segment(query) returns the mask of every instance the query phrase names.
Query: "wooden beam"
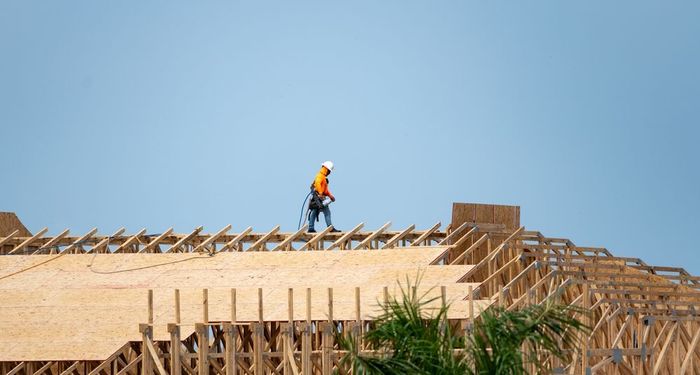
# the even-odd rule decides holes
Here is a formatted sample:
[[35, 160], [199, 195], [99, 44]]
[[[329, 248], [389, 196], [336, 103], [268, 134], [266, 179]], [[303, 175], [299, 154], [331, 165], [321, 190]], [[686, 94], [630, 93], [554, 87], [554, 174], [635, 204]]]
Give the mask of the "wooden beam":
[[146, 228], [144, 228], [136, 234], [130, 237], [119, 246], [114, 252], [115, 253], [121, 253], [125, 251], [128, 247], [132, 245], [138, 241], [139, 237], [146, 233]]
[[13, 254], [20, 251], [21, 250], [25, 247], [29, 246], [30, 244], [36, 240], [41, 237], [48, 231], [48, 230], [47, 226], [31, 237], [27, 239], [12, 249], [8, 254]]
[[427, 230], [425, 232], [412, 242], [410, 246], [414, 247], [417, 246], [421, 246], [421, 243], [426, 240], [426, 239], [440, 228], [441, 224], [441, 222], [437, 222], [434, 226]]
[[181, 360], [181, 350], [180, 327], [178, 324], [169, 323], [167, 326], [168, 331], [170, 334], [170, 368], [171, 370], [170, 375], [181, 375], [182, 371]]
[[99, 365], [91, 370], [87, 375], [100, 375], [103, 369], [104, 369], [111, 365], [113, 361], [123, 354], [126, 349], [130, 348], [130, 343], [127, 343], [120, 349], [111, 355]]
[[140, 253], [147, 253], [156, 247], [162, 240], [173, 232], [173, 228], [171, 227], [157, 237], [148, 244], [145, 247], [138, 251]]
[[[205, 252], [206, 251], [206, 247], [213, 243], [217, 239], [228, 232], [232, 227], [232, 226], [233, 225], [229, 224], [216, 233], [210, 236], [210, 237], [193, 249], [193, 253], [201, 252]], [[213, 253], [215, 251], [211, 250], [207, 252]]]
[[108, 246], [111, 239], [122, 234], [125, 230], [123, 227], [119, 229], [111, 236], [106, 237], [101, 241], [95, 245], [90, 249], [86, 251], [86, 253], [97, 252], [100, 248]]
[[50, 361], [32, 373], [35, 375], [38, 374], [42, 374], [47, 370], [54, 365], [54, 363]]
[[[455, 265], [462, 261], [466, 256], [470, 254], [481, 245], [489, 238], [489, 233], [485, 234], [475, 242], [467, 249], [454, 259], [449, 265]], [[461, 246], [468, 236], [465, 235], [452, 246], [455, 247]]]
[[197, 336], [198, 356], [197, 367], [198, 371], [198, 375], [209, 375], [210, 362], [209, 353], [209, 326], [205, 324], [197, 323], [195, 325], [195, 331]]
[[199, 226], [192, 232], [179, 240], [166, 251], [166, 253], [169, 253], [177, 251], [180, 247], [188, 241], [190, 240], [197, 235], [203, 230], [203, 226]]
[[272, 249], [271, 251], [277, 251], [284, 250], [289, 246], [291, 250], [291, 243], [306, 232], [308, 228], [308, 224], [303, 225], [298, 231], [289, 236]]
[[93, 229], [84, 235], [67, 247], [61, 252], [66, 253], [68, 253], [79, 246], [84, 242], [91, 237], [96, 233], [97, 233], [97, 228], [93, 228]]
[[64, 370], [60, 375], [69, 375], [73, 373], [80, 363], [80, 361], [77, 361], [75, 362]]
[[[118, 375], [131, 374], [131, 369], [141, 362], [143, 357], [143, 353], [141, 353], [130, 362], [122, 369], [116, 374]], [[65, 375], [72, 373], [72, 371], [70, 372], [64, 372]]]
[[671, 345], [671, 342], [674, 341], [677, 335], [678, 327], [679, 323], [675, 322], [671, 332], [670, 331], [656, 361], [653, 371], [653, 375], [657, 375], [664, 364], [665, 366], [665, 358]]
[[[475, 290], [481, 291], [482, 289], [481, 287], [485, 285], [497, 277], [502, 273], [509, 267], [516, 262], [519, 261], [519, 257], [515, 257], [511, 259], [511, 260], [496, 271], [492, 273], [483, 281], [481, 283]], [[470, 276], [464, 275], [468, 278]]]
[[0, 238], [0, 247], [4, 246], [5, 244], [11, 240], [16, 236], [19, 234], [19, 230], [15, 230], [7, 236], [3, 238]]
[[506, 247], [508, 243], [516, 238], [523, 230], [524, 232], [524, 227], [520, 227], [519, 229], [515, 231], [502, 243], [498, 246], [495, 250], [485, 257], [466, 274], [462, 279], [465, 279], [471, 276], [482, 268], [486, 264], [491, 261]]
[[280, 225], [277, 225], [269, 232], [262, 237], [252, 245], [251, 246], [247, 251], [259, 251], [258, 249], [265, 246], [263, 245], [280, 230]]
[[[20, 363], [7, 373], [6, 375], [12, 375], [17, 374], [22, 370], [25, 368], [25, 362], [20, 362]], [[16, 232], [18, 232], [17, 230]]]
[[620, 328], [617, 335], [613, 341], [611, 345], [611, 347], [615, 348], [620, 342], [632, 320], [633, 316], [632, 314], [628, 314], [623, 324]]
[[470, 224], [465, 222], [446, 236], [443, 240], [438, 243], [438, 245], [442, 246], [443, 245], [448, 245], [450, 241], [454, 238], [462, 231], [467, 227], [470, 226], [468, 225]]
[[237, 245], [242, 239], [252, 231], [252, 227], [249, 226], [249, 227], [235, 237], [223, 246], [219, 251], [226, 251], [227, 249], [231, 249]]
[[340, 246], [342, 245], [351, 238], [354, 234], [358, 232], [363, 228], [364, 224], [365, 223], [360, 223], [355, 227], [351, 230], [345, 233], [336, 241], [327, 248], [327, 250], [331, 250], [337, 247], [341, 247], [341, 249], [344, 249], [344, 246]]
[[322, 231], [317, 234], [300, 248], [299, 247], [299, 251], [301, 251], [309, 249], [324, 237], [324, 236], [330, 232], [333, 228], [332, 226], [328, 226]]
[[50, 249], [51, 248], [66, 236], [70, 233], [69, 229], [65, 229], [65, 230], [50, 240], [48, 242], [32, 253], [34, 255], [46, 249]]
[[413, 223], [412, 225], [405, 229], [401, 232], [397, 234], [385, 243], [380, 249], [384, 249], [393, 248], [395, 244], [409, 233], [415, 229], [415, 225]]
[[689, 366], [692, 359], [695, 354], [695, 349], [697, 345], [700, 340], [700, 327], [693, 337], [692, 341], [686, 351], [686, 355], [681, 367], [680, 372], [682, 374], [686, 374]]
[[392, 225], [390, 221], [386, 223], [380, 228], [368, 236], [363, 240], [354, 248], [352, 249], [354, 250], [371, 247], [371, 242], [380, 235], [388, 228]]

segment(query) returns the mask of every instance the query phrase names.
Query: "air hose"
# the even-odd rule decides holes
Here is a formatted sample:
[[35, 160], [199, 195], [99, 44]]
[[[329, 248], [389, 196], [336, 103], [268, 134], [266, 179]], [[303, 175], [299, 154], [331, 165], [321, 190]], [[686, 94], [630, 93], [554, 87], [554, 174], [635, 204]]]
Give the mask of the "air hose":
[[297, 230], [299, 230], [301, 227], [302, 219], [305, 215], [304, 214], [304, 209], [306, 206], [307, 201], [313, 192], [314, 191], [310, 191], [307, 195], [302, 205], [300, 215], [299, 222]]

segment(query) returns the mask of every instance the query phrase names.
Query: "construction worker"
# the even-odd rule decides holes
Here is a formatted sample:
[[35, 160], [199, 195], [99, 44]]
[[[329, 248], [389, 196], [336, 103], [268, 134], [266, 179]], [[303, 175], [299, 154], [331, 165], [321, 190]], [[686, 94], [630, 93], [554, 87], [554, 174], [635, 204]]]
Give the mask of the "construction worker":
[[[323, 212], [325, 221], [328, 227], [332, 227], [331, 214], [329, 207], [330, 202], [335, 202], [335, 198], [329, 190], [328, 187], [328, 180], [327, 176], [333, 171], [334, 166], [332, 161], [325, 161], [322, 165], [311, 186], [312, 194], [311, 200], [309, 204], [309, 233], [315, 233], [315, 222], [318, 221], [319, 212]], [[331, 232], [339, 232], [338, 229], [332, 228]]]

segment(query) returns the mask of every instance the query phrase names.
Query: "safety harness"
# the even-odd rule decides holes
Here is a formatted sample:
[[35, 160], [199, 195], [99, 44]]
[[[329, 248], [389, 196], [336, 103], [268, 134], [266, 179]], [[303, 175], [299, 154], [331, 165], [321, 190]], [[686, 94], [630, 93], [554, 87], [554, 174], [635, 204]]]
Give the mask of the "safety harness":
[[[313, 181], [310, 187], [311, 193], [311, 198], [309, 202], [309, 212], [308, 217], [309, 221], [313, 210], [319, 210], [324, 209], [323, 200], [319, 193], [318, 193], [314, 187]], [[320, 215], [317, 215], [316, 220], [318, 223]], [[328, 180], [326, 177], [326, 181], [328, 184]]]

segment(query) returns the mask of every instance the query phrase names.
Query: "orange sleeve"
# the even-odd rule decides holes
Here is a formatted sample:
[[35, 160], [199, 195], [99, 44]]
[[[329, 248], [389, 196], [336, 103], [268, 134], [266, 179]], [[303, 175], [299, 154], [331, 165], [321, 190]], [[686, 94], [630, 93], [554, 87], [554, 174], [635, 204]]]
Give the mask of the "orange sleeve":
[[328, 188], [328, 184], [329, 183], [325, 182], [325, 178], [324, 180], [325, 190], [324, 195], [325, 195], [329, 197], [334, 198], [332, 194]]

